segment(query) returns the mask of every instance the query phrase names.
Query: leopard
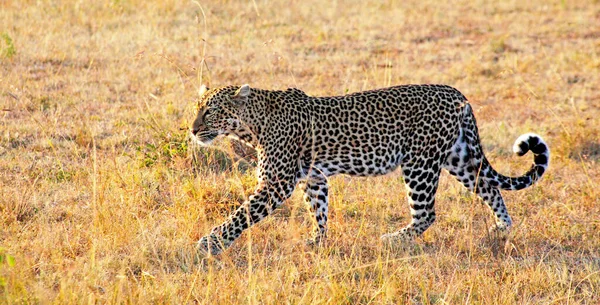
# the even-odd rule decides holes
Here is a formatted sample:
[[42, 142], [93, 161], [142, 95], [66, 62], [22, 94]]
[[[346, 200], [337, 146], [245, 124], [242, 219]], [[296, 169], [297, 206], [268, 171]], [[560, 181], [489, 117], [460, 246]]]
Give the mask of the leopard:
[[541, 136], [530, 132], [520, 135], [513, 144], [513, 152], [520, 157], [531, 151], [533, 155], [533, 163], [523, 175], [515, 177], [503, 175], [494, 169], [483, 152], [473, 108], [465, 96], [452, 86], [431, 84], [413, 85], [402, 85], [336, 96], [310, 96], [300, 89], [274, 90], [257, 89], [247, 84], [209, 89], [203, 86], [197, 103], [198, 113], [190, 129], [192, 139], [201, 145], [208, 146], [218, 137], [229, 137], [256, 150], [256, 166], [257, 186], [253, 193], [219, 225], [197, 241], [199, 251], [208, 255], [220, 254], [232, 244], [246, 229], [259, 222], [282, 206], [296, 188], [301, 189], [314, 225], [311, 242], [321, 245], [327, 236], [329, 191], [328, 178], [337, 175], [362, 176], [376, 176], [388, 174], [399, 168], [406, 188], [407, 199], [411, 217], [409, 223], [398, 230], [381, 236], [381, 240], [386, 244], [395, 244], [413, 241], [432, 225], [436, 219], [434, 205], [441, 172], [445, 170], [484, 202], [496, 221], [489, 230], [507, 233], [511, 228], [512, 222], [500, 190], [522, 190], [539, 181], [549, 167], [550, 149]]

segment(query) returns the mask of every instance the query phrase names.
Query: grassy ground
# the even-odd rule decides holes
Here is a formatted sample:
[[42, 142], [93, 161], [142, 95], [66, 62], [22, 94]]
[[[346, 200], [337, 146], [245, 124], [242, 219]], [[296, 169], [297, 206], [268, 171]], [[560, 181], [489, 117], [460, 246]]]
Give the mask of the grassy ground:
[[[29, 1], [3, 0], [0, 9], [0, 304], [158, 303], [249, 304], [313, 303], [436, 304], [598, 304], [600, 300], [600, 119], [600, 3], [596, 1], [431, 1], [227, 1]], [[197, 151], [188, 146], [185, 130], [194, 118], [193, 103], [201, 82], [213, 86], [248, 83], [264, 89], [300, 88], [313, 95], [332, 95], [405, 83], [445, 83], [460, 89], [475, 107], [484, 148], [498, 171], [514, 175], [523, 173], [532, 159], [513, 157], [510, 145], [522, 133], [530, 131], [543, 135], [553, 151], [551, 166], [543, 180], [527, 190], [503, 193], [516, 225], [508, 242], [502, 244], [485, 232], [492, 220], [487, 210], [445, 174], [437, 196], [438, 221], [406, 251], [383, 249], [378, 236], [406, 225], [409, 215], [402, 181], [398, 174], [375, 178], [332, 177], [330, 243], [318, 249], [305, 246], [310, 220], [297, 192], [280, 212], [245, 233], [224, 255], [194, 264], [193, 242], [219, 222], [253, 190], [255, 180], [247, 165], [231, 161], [227, 144], [218, 149]]]

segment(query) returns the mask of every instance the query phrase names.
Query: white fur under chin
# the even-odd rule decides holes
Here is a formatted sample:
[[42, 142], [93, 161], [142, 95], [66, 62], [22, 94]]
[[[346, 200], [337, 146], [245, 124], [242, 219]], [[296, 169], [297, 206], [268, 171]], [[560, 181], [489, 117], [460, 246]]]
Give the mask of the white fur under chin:
[[202, 147], [207, 147], [211, 146], [212, 143], [214, 139], [209, 140], [209, 141], [204, 142], [199, 140], [191, 131], [189, 135], [193, 142]]
[[202, 147], [207, 147], [211, 146], [211, 145], [213, 141], [214, 140], [210, 140], [205, 142], [199, 140], [195, 137], [196, 138], [196, 142]]

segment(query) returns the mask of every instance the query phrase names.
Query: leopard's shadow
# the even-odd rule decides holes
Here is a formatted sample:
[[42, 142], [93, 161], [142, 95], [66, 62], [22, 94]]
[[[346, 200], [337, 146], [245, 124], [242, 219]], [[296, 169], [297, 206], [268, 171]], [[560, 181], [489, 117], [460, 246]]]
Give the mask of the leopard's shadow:
[[197, 175], [204, 173], [208, 171], [215, 173], [221, 173], [237, 171], [237, 172], [244, 173], [255, 168], [257, 163], [257, 154], [254, 149], [233, 139], [222, 139], [218, 144], [211, 147], [201, 147], [191, 142], [190, 148], [191, 162], [193, 172]]

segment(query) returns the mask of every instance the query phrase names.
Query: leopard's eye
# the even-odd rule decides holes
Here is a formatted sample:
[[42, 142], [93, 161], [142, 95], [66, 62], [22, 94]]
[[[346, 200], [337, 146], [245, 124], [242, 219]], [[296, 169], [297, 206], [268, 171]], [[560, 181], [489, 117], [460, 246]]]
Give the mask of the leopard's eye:
[[203, 114], [202, 119], [204, 121], [206, 120], [207, 116], [209, 113], [209, 109], [206, 109]]

